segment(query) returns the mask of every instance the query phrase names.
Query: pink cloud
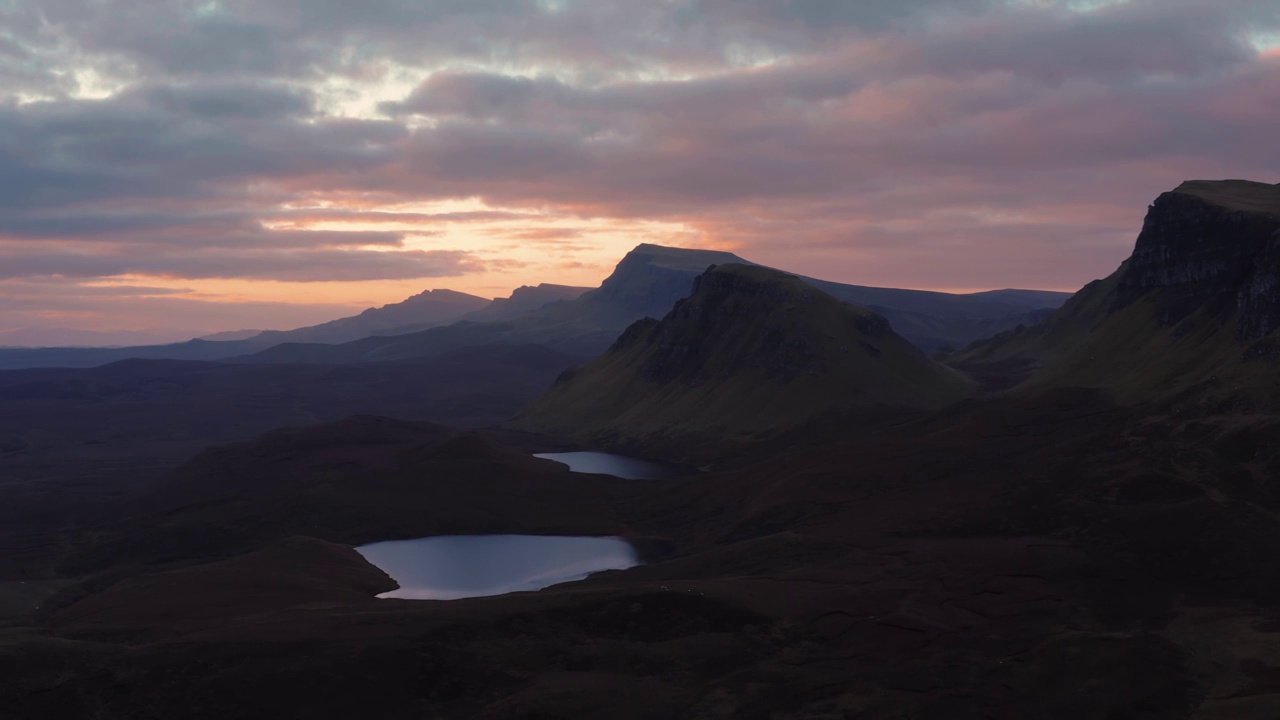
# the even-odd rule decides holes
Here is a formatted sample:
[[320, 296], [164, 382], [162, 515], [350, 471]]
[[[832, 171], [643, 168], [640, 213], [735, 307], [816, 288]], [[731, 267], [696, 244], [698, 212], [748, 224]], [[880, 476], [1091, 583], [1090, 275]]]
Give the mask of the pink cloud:
[[[156, 2], [157, 29], [140, 34], [130, 13], [109, 17], [70, 1], [50, 8], [44, 18], [14, 16], [36, 44], [40, 22], [57, 22], [77, 50], [141, 68], [145, 79], [107, 100], [75, 100], [49, 84], [50, 103], [0, 104], [0, 253], [10, 274], [108, 277], [120, 272], [283, 280], [426, 278], [520, 270], [464, 244], [417, 256], [395, 232], [318, 232], [309, 227], [320, 222], [417, 225], [419, 235], [484, 222], [470, 241], [491, 251], [514, 239], [561, 244], [565, 254], [591, 246], [591, 233], [532, 226], [529, 219], [660, 219], [681, 228], [686, 243], [733, 248], [755, 260], [834, 280], [909, 287], [1077, 287], [1110, 271], [1127, 254], [1148, 201], [1187, 178], [1229, 177], [1280, 180], [1275, 118], [1280, 115], [1280, 54], [1259, 52], [1244, 38], [1280, 27], [1280, 15], [1266, 3], [1132, 0], [1089, 12], [977, 2], [701, 1], [673, 9], [644, 3], [585, 3], [551, 14], [530, 3], [372, 4], [363, 11], [231, 1], [222, 26], [190, 20], [176, 4]], [[296, 89], [319, 78], [382, 82], [395, 64], [416, 68], [425, 80], [374, 120], [324, 115], [320, 89]], [[396, 204], [478, 199], [490, 209], [455, 213], [408, 212]], [[32, 57], [55, 49], [13, 44], [2, 52]], [[49, 79], [32, 70], [11, 83], [28, 89]], [[554, 260], [566, 268], [582, 259], [559, 253]], [[148, 247], [146, 261], [122, 261]]]

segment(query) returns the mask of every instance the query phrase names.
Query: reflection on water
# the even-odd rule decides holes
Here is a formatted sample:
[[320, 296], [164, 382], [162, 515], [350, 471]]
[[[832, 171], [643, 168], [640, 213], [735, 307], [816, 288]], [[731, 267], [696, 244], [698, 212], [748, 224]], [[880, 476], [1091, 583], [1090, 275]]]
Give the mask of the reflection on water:
[[619, 538], [511, 535], [478, 535], [474, 536], [439, 536], [410, 540], [375, 543], [355, 548], [366, 560], [391, 576], [401, 587], [378, 597], [445, 600], [535, 590], [559, 583], [585, 578], [589, 573], [610, 569], [625, 569], [639, 563], [631, 544]]
[[601, 452], [536, 453], [534, 457], [556, 461], [568, 465], [571, 471], [581, 473], [606, 474], [629, 479], [665, 479], [674, 477], [680, 474], [680, 469], [673, 466]]

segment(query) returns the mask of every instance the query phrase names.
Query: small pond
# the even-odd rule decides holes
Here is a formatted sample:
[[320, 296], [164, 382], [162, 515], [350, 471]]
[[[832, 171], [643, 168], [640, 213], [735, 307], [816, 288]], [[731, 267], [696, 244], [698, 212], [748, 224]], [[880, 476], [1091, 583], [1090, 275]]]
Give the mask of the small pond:
[[526, 535], [474, 535], [470, 536], [437, 536], [411, 540], [380, 542], [354, 548], [369, 562], [384, 571], [400, 585], [399, 589], [385, 593], [378, 597], [447, 600], [536, 590], [560, 583], [582, 579], [591, 573], [611, 569], [625, 569], [639, 564], [635, 549], [623, 539], [613, 537], [536, 536]]
[[564, 452], [560, 453], [535, 453], [534, 457], [551, 460], [568, 465], [572, 472], [584, 473], [605, 474], [628, 479], [656, 480], [672, 478], [682, 474], [681, 468], [675, 466], [601, 452]]

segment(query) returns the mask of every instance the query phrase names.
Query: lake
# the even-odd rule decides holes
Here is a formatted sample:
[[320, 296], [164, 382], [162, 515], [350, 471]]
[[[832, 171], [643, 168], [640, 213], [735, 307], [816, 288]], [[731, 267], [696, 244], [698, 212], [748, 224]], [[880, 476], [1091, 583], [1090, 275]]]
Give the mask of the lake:
[[564, 452], [560, 453], [535, 453], [534, 457], [556, 461], [569, 466], [571, 472], [605, 474], [628, 479], [668, 479], [682, 474], [681, 469], [675, 466], [607, 453], [597, 452]]
[[582, 579], [591, 573], [611, 569], [625, 569], [639, 564], [635, 549], [623, 539], [613, 537], [536, 536], [525, 535], [474, 535], [470, 536], [437, 536], [411, 540], [380, 542], [355, 548], [366, 560], [391, 576], [401, 587], [378, 597], [447, 600], [536, 590], [560, 583]]

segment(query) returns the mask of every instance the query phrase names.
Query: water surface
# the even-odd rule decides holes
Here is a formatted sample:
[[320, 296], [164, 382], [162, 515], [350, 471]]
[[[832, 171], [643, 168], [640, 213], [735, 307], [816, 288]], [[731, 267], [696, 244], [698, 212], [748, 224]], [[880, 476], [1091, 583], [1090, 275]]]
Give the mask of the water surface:
[[665, 479], [674, 477], [680, 474], [680, 469], [674, 466], [607, 453], [597, 452], [565, 452], [561, 453], [535, 453], [534, 457], [556, 461], [568, 465], [572, 472], [584, 473], [605, 474], [628, 479]]
[[624, 540], [614, 537], [534, 536], [527, 535], [475, 535], [471, 536], [437, 536], [412, 540], [379, 542], [355, 548], [366, 560], [384, 571], [400, 585], [399, 589], [385, 593], [378, 597], [446, 600], [536, 590], [555, 584], [581, 579], [594, 572], [611, 569], [624, 569], [639, 564], [634, 548]]

